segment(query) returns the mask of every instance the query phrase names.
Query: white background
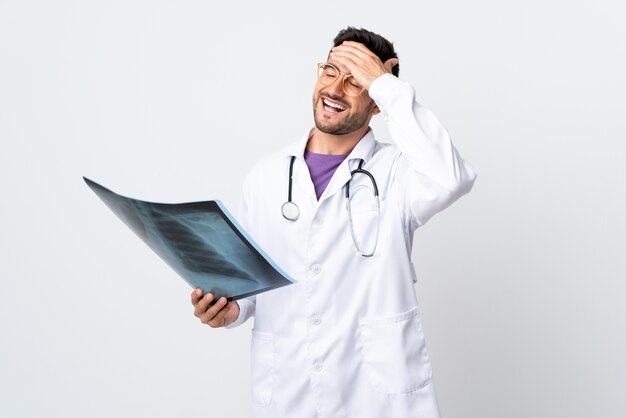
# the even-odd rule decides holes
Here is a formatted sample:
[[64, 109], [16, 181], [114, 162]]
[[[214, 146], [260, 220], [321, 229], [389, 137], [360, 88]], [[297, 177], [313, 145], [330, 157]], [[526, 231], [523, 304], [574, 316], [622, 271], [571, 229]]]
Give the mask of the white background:
[[[447, 418], [626, 417], [626, 287], [625, 56], [624, 6], [619, 1], [570, 1], [306, 2], [112, 1], [0, 1], [0, 417], [244, 417], [249, 412], [249, 323], [233, 331], [209, 329], [192, 316], [188, 287], [99, 201], [81, 180], [83, 174], [123, 194], [154, 201], [175, 202], [220, 198], [235, 212], [245, 171], [260, 157], [300, 137], [312, 124], [311, 100], [316, 62], [324, 60], [336, 32], [347, 25], [364, 26], [393, 40], [401, 58], [401, 77], [415, 86], [420, 102], [434, 111], [448, 129], [456, 146], [480, 174], [473, 191], [416, 233], [414, 257], [420, 278], [417, 287], [443, 416]], [[373, 123], [379, 137], [388, 138], [383, 121]]]

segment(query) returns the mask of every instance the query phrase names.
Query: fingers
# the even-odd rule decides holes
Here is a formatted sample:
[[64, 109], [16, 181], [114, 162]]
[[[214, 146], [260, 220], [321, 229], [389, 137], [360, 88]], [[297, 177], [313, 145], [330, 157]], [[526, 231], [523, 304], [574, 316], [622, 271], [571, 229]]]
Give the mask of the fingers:
[[361, 63], [367, 59], [373, 60], [374, 58], [362, 53], [355, 53], [355, 50], [348, 47], [339, 46], [332, 49], [330, 56], [341, 63], [345, 65], [352, 70], [351, 66], [357, 65]]
[[377, 67], [381, 65], [387, 72], [391, 72], [392, 68], [399, 63], [398, 58], [390, 58], [383, 63], [378, 56], [371, 51], [364, 45], [360, 43], [352, 41], [345, 41], [340, 45], [331, 49], [331, 54], [335, 58], [339, 57], [339, 61], [346, 66], [353, 65], [365, 65]]
[[364, 45], [360, 43], [353, 41], [345, 41], [336, 48], [344, 48], [351, 51], [356, 54], [361, 54], [369, 56], [377, 59], [377, 55], [375, 54]]
[[191, 297], [191, 302], [194, 307], [195, 307], [198, 302], [199, 302], [203, 295], [203, 291], [199, 288], [197, 288], [192, 292]]
[[331, 58], [347, 68], [348, 71], [361, 86], [368, 90], [371, 84], [375, 79], [389, 71], [378, 57], [374, 55], [368, 50], [365, 52], [356, 46], [343, 44], [332, 49], [330, 55]]
[[202, 323], [210, 326], [214, 328], [226, 326], [235, 321], [239, 315], [239, 305], [233, 301], [229, 302], [225, 297], [221, 297], [214, 304], [215, 297], [211, 292], [204, 295], [201, 289], [197, 288], [191, 293], [191, 301], [194, 308], [194, 315], [200, 319]]
[[211, 308], [215, 307], [214, 301], [216, 297], [211, 293], [207, 293], [195, 306], [194, 314], [199, 318], [206, 314]]
[[194, 310], [194, 315], [199, 318], [206, 313], [214, 299], [214, 295], [211, 293], [207, 293], [199, 300], [194, 304], [195, 309]]
[[367, 62], [378, 63], [382, 64], [378, 56], [373, 53], [366, 47], [362, 44], [355, 42], [347, 41], [336, 47], [332, 48], [331, 52], [335, 53], [350, 60], [355, 63], [362, 63]]
[[350, 73], [354, 73], [353, 67], [357, 65], [357, 60], [359, 59], [355, 55], [348, 52], [342, 51], [332, 51], [330, 55], [331, 58], [347, 67], [349, 69]]
[[209, 325], [212, 327], [216, 327], [220, 326], [221, 315], [217, 320], [216, 317], [227, 304], [228, 302], [226, 298], [222, 297], [213, 304], [212, 303], [215, 299], [214, 295], [208, 292], [196, 305], [194, 315], [200, 319], [203, 324]]
[[228, 302], [208, 323], [208, 325], [215, 328], [219, 327], [223, 327], [228, 325], [234, 321], [237, 317], [239, 313], [238, 304], [235, 302]]
[[[199, 318], [209, 309], [211, 303], [214, 299], [214, 295], [212, 293], [208, 293], [202, 297], [201, 291], [200, 289], [199, 293], [197, 288], [192, 294], [192, 303], [194, 306], [194, 315]], [[198, 296], [201, 296], [199, 299]]]
[[200, 319], [203, 324], [209, 325], [213, 327], [219, 326], [219, 323], [215, 319], [215, 318], [223, 307], [227, 304], [226, 298], [220, 298], [216, 303], [212, 305], [207, 309], [205, 313], [200, 315]]

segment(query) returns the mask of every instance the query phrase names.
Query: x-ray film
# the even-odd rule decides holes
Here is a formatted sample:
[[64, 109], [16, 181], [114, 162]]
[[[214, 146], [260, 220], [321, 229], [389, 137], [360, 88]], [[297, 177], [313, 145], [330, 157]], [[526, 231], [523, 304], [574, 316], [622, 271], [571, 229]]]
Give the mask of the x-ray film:
[[268, 255], [250, 238], [219, 200], [173, 204], [154, 203], [121, 196], [102, 186], [84, 177], [86, 183], [115, 214], [188, 283], [194, 288], [200, 288], [205, 292], [212, 292], [218, 297], [224, 296], [232, 301], [294, 283], [295, 281], [270, 259]]

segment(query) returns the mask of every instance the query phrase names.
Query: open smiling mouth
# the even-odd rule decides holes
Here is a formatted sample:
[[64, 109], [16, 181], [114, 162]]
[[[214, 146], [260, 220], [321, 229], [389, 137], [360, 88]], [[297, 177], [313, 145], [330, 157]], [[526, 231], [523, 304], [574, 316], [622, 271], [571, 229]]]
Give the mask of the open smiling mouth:
[[335, 102], [333, 102], [323, 97], [322, 101], [324, 109], [328, 112], [333, 113], [339, 113], [345, 110], [347, 108], [346, 107]]

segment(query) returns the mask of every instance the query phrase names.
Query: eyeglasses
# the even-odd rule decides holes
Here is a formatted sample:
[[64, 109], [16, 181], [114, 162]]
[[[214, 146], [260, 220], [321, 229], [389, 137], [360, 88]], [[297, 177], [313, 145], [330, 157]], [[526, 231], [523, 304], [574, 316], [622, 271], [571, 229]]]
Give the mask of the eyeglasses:
[[330, 86], [343, 74], [344, 78], [342, 83], [343, 91], [349, 96], [355, 97], [360, 95], [365, 89], [355, 81], [353, 75], [343, 73], [337, 69], [334, 65], [327, 63], [317, 63], [317, 75], [319, 83], [325, 86]]

